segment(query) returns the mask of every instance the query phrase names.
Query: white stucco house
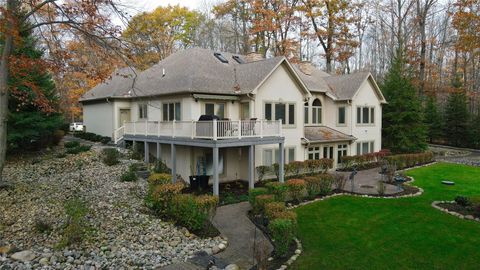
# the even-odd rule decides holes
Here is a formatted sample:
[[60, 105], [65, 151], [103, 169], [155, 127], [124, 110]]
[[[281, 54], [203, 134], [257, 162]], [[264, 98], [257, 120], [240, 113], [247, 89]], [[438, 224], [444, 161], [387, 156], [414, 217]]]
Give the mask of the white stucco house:
[[[381, 130], [382, 106], [386, 101], [371, 74], [367, 72], [338, 76], [330, 75], [319, 70], [306, 61], [296, 66], [283, 57], [263, 59], [256, 54], [250, 54], [246, 56], [194, 48], [173, 54], [147, 70], [140, 72], [127, 68], [116, 71], [109, 80], [98, 85], [81, 97], [80, 101], [83, 105], [83, 118], [87, 131], [111, 137], [115, 143], [130, 142], [143, 142], [147, 161], [149, 153], [163, 160], [172, 168], [172, 174], [179, 175], [184, 179], [193, 174], [200, 162], [206, 164], [214, 186], [214, 193], [218, 195], [218, 182], [245, 178], [253, 188], [255, 178], [255, 167], [262, 165], [282, 164], [297, 160], [332, 158], [337, 165], [342, 155], [355, 155], [378, 151], [381, 147]], [[219, 119], [207, 121], [198, 121], [201, 115], [216, 115]]]

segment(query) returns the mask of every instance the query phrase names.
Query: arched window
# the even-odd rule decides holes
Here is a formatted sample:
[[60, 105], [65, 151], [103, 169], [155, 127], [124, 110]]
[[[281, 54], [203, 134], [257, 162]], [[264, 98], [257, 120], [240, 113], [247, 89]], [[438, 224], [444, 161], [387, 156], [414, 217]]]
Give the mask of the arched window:
[[309, 123], [309, 106], [308, 102], [305, 102], [304, 105], [304, 123], [307, 124]]
[[312, 124], [321, 124], [322, 122], [322, 105], [320, 100], [319, 99], [315, 99], [312, 104]]

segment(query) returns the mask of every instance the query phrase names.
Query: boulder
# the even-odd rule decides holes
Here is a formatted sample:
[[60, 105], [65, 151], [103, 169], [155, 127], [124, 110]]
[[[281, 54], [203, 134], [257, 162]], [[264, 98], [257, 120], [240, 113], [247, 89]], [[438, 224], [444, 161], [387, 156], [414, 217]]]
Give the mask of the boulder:
[[35, 255], [32, 251], [28, 250], [23, 251], [17, 252], [11, 255], [11, 259], [18, 261], [25, 262], [29, 262], [35, 259], [36, 256]]

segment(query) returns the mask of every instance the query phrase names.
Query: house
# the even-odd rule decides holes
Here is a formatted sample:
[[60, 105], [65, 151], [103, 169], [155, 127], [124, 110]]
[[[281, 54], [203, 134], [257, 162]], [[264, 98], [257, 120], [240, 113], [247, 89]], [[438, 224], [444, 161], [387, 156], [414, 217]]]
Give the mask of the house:
[[[322, 72], [306, 61], [295, 66], [283, 57], [264, 59], [253, 53], [246, 56], [195, 48], [172, 54], [152, 67], [142, 72], [127, 68], [115, 71], [110, 80], [98, 85], [82, 96], [84, 122], [87, 131], [106, 136], [111, 136], [115, 143], [128, 142], [143, 143], [147, 162], [151, 154], [165, 161], [172, 170], [172, 175], [179, 175], [184, 179], [202, 169], [212, 176], [214, 193], [218, 194], [218, 182], [247, 178], [252, 188], [255, 180], [255, 166], [279, 164], [282, 172], [284, 163], [299, 160], [330, 158], [339, 164], [341, 156], [361, 154], [377, 151], [381, 148], [381, 130], [382, 106], [386, 101], [371, 74], [367, 72], [348, 75], [335, 76]], [[199, 121], [201, 115], [217, 115], [218, 119]], [[280, 181], [284, 178], [281, 172]]]

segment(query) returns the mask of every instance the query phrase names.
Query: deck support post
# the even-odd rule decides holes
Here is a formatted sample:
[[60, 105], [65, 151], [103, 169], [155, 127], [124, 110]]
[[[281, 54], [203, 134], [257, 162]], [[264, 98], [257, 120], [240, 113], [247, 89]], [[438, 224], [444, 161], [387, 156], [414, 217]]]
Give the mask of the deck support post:
[[147, 141], [145, 141], [144, 144], [144, 161], [147, 165], [148, 164], [150, 160], [149, 157], [149, 145]]
[[156, 145], [156, 155], [157, 161], [161, 161], [161, 146], [159, 142], [157, 142]]
[[136, 145], [136, 141], [134, 140], [132, 140], [132, 151], [136, 152], [135, 151], [137, 150]]
[[171, 146], [171, 163], [172, 169], [171, 167], [172, 179], [172, 183], [176, 183], [176, 145], [172, 143]]
[[284, 181], [284, 162], [284, 143], [282, 142], [283, 143], [279, 143], [279, 173], [278, 171], [279, 178], [279, 182], [283, 183]]
[[213, 195], [219, 196], [219, 175], [218, 170], [219, 152], [219, 148], [217, 147], [213, 147]]
[[249, 189], [253, 189], [254, 187], [254, 175], [255, 170], [254, 161], [254, 145], [250, 145], [249, 148], [248, 155], [249, 153], [248, 168], [248, 173]]

